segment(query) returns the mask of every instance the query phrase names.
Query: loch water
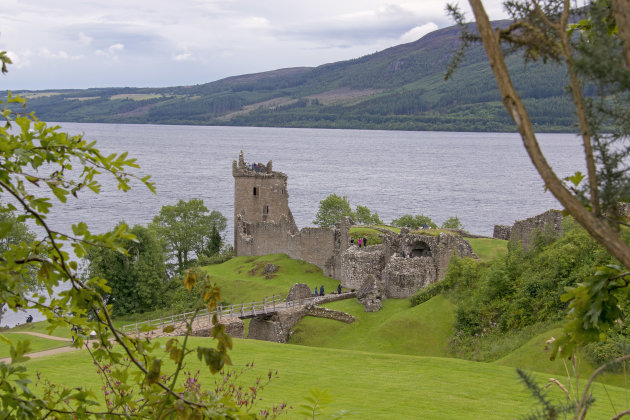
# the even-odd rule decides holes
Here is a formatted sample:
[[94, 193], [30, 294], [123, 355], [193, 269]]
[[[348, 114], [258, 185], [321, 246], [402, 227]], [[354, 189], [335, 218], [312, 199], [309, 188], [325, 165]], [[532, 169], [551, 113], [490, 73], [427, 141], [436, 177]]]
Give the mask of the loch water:
[[[233, 242], [233, 192], [232, 163], [242, 149], [248, 162], [273, 162], [273, 169], [288, 174], [289, 203], [298, 227], [311, 226], [320, 201], [332, 193], [346, 195], [353, 206], [364, 205], [375, 211], [386, 222], [405, 214], [425, 214], [439, 224], [451, 216], [458, 216], [467, 231], [491, 237], [494, 224], [509, 224], [560, 206], [544, 186], [528, 157], [517, 133], [424, 132], [279, 128], [99, 124], [59, 123], [64, 130], [97, 141], [97, 146], [105, 153], [126, 151], [139, 162], [139, 175], [150, 174], [156, 184], [157, 195], [136, 182], [128, 193], [120, 192], [113, 181], [104, 178], [103, 193], [96, 195], [86, 192], [62, 205], [58, 205], [49, 219], [55, 229], [70, 231], [70, 224], [79, 220], [85, 221], [95, 233], [110, 230], [121, 219], [132, 225], [149, 223], [163, 205], [171, 205], [182, 199], [200, 198], [208, 208], [220, 211], [228, 218], [227, 242]], [[574, 134], [540, 134], [539, 139], [542, 148], [554, 170], [562, 177], [584, 170], [580, 140]], [[8, 312], [2, 319], [2, 325], [23, 322], [26, 315]]]

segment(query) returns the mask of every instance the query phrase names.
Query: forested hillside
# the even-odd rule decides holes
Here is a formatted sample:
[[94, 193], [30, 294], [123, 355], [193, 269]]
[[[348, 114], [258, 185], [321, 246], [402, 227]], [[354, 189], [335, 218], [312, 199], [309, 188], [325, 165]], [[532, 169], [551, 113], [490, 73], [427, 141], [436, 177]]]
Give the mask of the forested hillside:
[[[472, 131], [514, 131], [514, 127], [503, 107], [482, 46], [473, 47], [452, 80], [444, 81], [446, 68], [459, 42], [459, 28], [451, 27], [432, 32], [415, 42], [401, 45], [359, 58], [312, 68], [301, 67], [233, 77], [201, 85], [163, 88], [118, 88], [22, 92], [29, 99], [28, 110], [34, 110], [41, 119], [52, 121], [213, 125], [264, 126], [421, 130]], [[536, 128], [541, 131], [572, 131], [574, 124], [573, 108], [564, 96], [565, 76], [554, 64], [526, 63], [518, 56], [512, 56], [509, 60], [515, 84], [525, 99]]]

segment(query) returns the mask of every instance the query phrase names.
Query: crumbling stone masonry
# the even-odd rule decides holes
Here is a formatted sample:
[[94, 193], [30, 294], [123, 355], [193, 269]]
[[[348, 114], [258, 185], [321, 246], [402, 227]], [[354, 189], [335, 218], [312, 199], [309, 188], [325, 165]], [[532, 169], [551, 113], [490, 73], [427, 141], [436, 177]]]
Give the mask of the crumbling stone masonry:
[[307, 284], [303, 283], [295, 283], [290, 289], [285, 300], [288, 302], [313, 297], [313, 292]]
[[382, 245], [360, 248], [352, 246], [342, 253], [342, 272], [341, 283], [344, 287], [359, 290], [358, 297], [367, 311], [375, 311], [380, 309], [380, 301], [386, 298], [404, 298], [412, 295], [427, 285], [443, 279], [452, 255], [476, 258], [468, 241], [453, 233], [443, 233], [432, 235], [417, 231], [411, 232], [407, 229], [402, 229], [400, 234], [389, 233], [382, 236], [383, 241]]
[[508, 240], [510, 239], [511, 231], [512, 227], [507, 225], [496, 225], [494, 226], [493, 237], [495, 239]]
[[275, 253], [285, 253], [292, 258], [305, 261], [322, 268], [324, 274], [330, 277], [339, 278], [341, 270], [341, 254], [349, 245], [349, 219], [339, 223], [333, 228], [305, 228], [298, 230], [288, 204], [287, 178], [286, 174], [273, 171], [271, 160], [267, 165], [246, 163], [241, 150], [238, 162], [234, 160], [232, 170], [235, 183], [234, 211], [235, 229], [234, 245], [237, 256], [265, 255]]
[[539, 215], [524, 220], [516, 221], [511, 229], [510, 242], [515, 245], [520, 242], [524, 250], [528, 251], [531, 247], [535, 235], [540, 234], [552, 236], [556, 238], [562, 236], [562, 227], [563, 217], [561, 211], [557, 210], [550, 210]]

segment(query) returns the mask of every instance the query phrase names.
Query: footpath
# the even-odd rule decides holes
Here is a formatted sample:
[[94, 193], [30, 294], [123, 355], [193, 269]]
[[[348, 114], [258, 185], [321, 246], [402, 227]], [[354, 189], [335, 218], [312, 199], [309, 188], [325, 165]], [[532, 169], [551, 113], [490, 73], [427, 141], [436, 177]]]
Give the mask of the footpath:
[[[36, 358], [59, 354], [78, 350], [80, 349], [70, 346], [64, 346], [66, 347], [60, 347], [31, 353], [24, 355], [30, 358]], [[52, 340], [59, 341], [67, 342], [71, 343], [72, 339], [60, 337], [53, 336], [35, 332], [31, 332], [22, 331], [18, 332], [6, 332], [6, 334], [22, 334], [29, 335]], [[4, 362], [8, 364], [11, 360], [10, 356], [7, 358], [0, 358], [0, 363]]]

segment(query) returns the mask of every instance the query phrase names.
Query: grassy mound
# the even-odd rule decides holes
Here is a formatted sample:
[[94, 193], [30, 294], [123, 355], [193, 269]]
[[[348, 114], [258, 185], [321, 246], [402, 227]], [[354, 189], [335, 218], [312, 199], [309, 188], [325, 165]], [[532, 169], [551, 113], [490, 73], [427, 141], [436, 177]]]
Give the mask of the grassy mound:
[[354, 239], [354, 243], [358, 245], [358, 240], [361, 238], [366, 238], [368, 242], [368, 246], [382, 243], [381, 235], [383, 235], [383, 233], [371, 227], [360, 227], [350, 227], [350, 236]]
[[[236, 257], [224, 263], [205, 267], [211, 278], [220, 286], [223, 300], [231, 304], [236, 304], [244, 302], [259, 301], [266, 297], [281, 293], [284, 299], [291, 286], [297, 283], [306, 283], [312, 289], [324, 285], [326, 293], [336, 290], [338, 284], [337, 280], [324, 276], [321, 269], [304, 261], [294, 260], [283, 254], [271, 254], [273, 255], [246, 257]], [[266, 274], [262, 273], [267, 264], [274, 264], [277, 268], [277, 272]]]
[[304, 318], [294, 329], [294, 335], [290, 338], [290, 343], [316, 347], [339, 348], [384, 353], [430, 356], [445, 356], [447, 341], [451, 333], [454, 319], [452, 305], [444, 298], [439, 296], [422, 305], [412, 307], [407, 299], [389, 299], [385, 301], [381, 311], [374, 313], [366, 313], [361, 305], [355, 299], [330, 303], [325, 307], [350, 313], [358, 320], [352, 324], [346, 324], [336, 321], [310, 317]]
[[508, 241], [488, 238], [467, 238], [467, 239], [476, 255], [483, 261], [489, 261], [495, 258], [507, 254], [507, 245]]

